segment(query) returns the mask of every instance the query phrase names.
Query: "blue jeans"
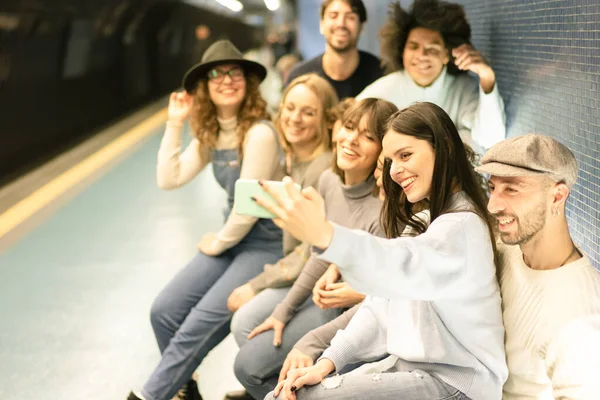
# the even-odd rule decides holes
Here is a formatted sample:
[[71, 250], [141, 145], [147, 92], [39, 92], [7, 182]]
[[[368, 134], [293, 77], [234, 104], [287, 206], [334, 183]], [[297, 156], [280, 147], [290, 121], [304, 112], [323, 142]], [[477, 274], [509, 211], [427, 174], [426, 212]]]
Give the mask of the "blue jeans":
[[[297, 400], [363, 400], [367, 399], [390, 400], [400, 399], [405, 400], [469, 400], [466, 396], [458, 390], [432, 375], [420, 370], [416, 370], [408, 372], [401, 372], [392, 368], [381, 373], [367, 374], [345, 374], [328, 377], [318, 384], [313, 386], [307, 386], [300, 389], [295, 393]], [[263, 400], [283, 399], [282, 393], [275, 399], [271, 391]]]
[[286, 325], [283, 332], [281, 347], [277, 348], [273, 346], [274, 333], [272, 329], [262, 333], [248, 341], [247, 336], [253, 329], [271, 315], [274, 309], [285, 297], [290, 288], [281, 288], [279, 289], [266, 289], [237, 311], [232, 321], [232, 332], [240, 348], [234, 364], [234, 371], [238, 380], [255, 399], [262, 399], [269, 392], [275, 388], [281, 368], [286, 357], [298, 340], [310, 331], [330, 321], [340, 315], [341, 309], [322, 310], [313, 303], [312, 298], [308, 298], [296, 311], [294, 316]]
[[266, 245], [262, 248], [246, 244], [244, 241], [216, 258], [199, 253], [186, 265], [162, 291], [156, 299], [151, 310], [151, 322], [162, 356], [161, 361], [142, 390], [142, 395], [148, 400], [169, 400], [191, 378], [192, 374], [207, 354], [230, 333], [229, 325], [232, 314], [227, 308], [227, 300], [232, 291], [263, 271], [264, 265], [268, 263], [274, 263], [281, 258], [281, 242], [275, 241], [272, 246]]

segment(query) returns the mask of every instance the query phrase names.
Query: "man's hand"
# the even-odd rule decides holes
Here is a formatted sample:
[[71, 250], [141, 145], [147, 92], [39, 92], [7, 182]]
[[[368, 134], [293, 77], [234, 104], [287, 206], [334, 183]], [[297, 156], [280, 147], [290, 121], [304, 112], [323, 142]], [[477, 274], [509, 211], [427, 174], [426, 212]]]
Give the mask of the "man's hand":
[[480, 84], [485, 94], [489, 94], [493, 89], [495, 84], [495, 74], [492, 68], [485, 60], [479, 51], [472, 46], [467, 44], [464, 44], [452, 50], [452, 54], [455, 59], [454, 63], [460, 70], [471, 71], [478, 75], [480, 80]]

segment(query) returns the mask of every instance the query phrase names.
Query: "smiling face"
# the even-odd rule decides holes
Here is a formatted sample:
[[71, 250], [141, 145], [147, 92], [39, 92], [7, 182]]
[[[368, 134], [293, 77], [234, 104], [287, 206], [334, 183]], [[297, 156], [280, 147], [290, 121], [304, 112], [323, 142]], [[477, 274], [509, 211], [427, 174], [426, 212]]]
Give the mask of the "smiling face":
[[349, 122], [338, 131], [336, 147], [337, 157], [337, 166], [348, 175], [349, 171], [356, 175], [361, 176], [363, 180], [371, 174], [376, 164], [381, 149], [381, 145], [374, 132], [368, 131], [368, 116], [363, 116], [357, 125]]
[[383, 151], [385, 158], [391, 160], [390, 178], [400, 186], [406, 195], [407, 199], [412, 203], [416, 203], [422, 200], [430, 197], [435, 159], [435, 154], [429, 142], [415, 137], [403, 134], [391, 130], [384, 136], [383, 143]]
[[425, 28], [419, 27], [411, 30], [408, 36], [403, 52], [403, 65], [406, 71], [417, 85], [424, 87], [430, 86], [440, 75], [444, 67], [449, 61], [449, 52], [446, 48], [442, 37], [439, 32]]
[[239, 65], [231, 64], [223, 64], [215, 67], [209, 72], [208, 81], [208, 90], [210, 98], [217, 108], [228, 107], [240, 107], [246, 95], [246, 81], [243, 71]]
[[547, 179], [538, 177], [500, 177], [492, 176], [489, 181], [490, 196], [488, 204], [488, 211], [497, 219], [501, 240], [505, 243], [511, 245], [518, 245], [526, 243], [536, 236], [545, 227], [549, 213], [548, 184]]
[[302, 84], [298, 84], [291, 89], [287, 94], [283, 102], [280, 116], [281, 128], [287, 141], [292, 145], [305, 145], [316, 140], [323, 113], [323, 107], [320, 100], [315, 93], [306, 86]]
[[320, 32], [325, 38], [327, 45], [337, 52], [344, 52], [355, 49], [357, 45], [358, 39], [361, 29], [361, 25], [359, 15], [353, 11], [350, 5], [346, 2], [342, 0], [338, 0], [332, 2], [324, 11], [323, 16], [320, 22]]

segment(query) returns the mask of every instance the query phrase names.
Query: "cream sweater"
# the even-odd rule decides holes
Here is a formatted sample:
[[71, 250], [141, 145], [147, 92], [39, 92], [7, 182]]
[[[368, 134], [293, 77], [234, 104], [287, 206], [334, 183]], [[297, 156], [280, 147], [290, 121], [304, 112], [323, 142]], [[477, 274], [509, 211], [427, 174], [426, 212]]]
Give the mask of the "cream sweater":
[[[183, 152], [181, 152], [181, 139], [183, 126], [167, 122], [166, 130], [162, 140], [158, 155], [157, 172], [157, 182], [159, 187], [166, 190], [180, 187], [193, 179], [212, 159], [212, 152], [208, 149], [202, 149], [199, 142], [195, 137]], [[271, 128], [263, 123], [256, 123], [247, 132], [243, 146], [244, 158], [242, 162], [240, 178], [250, 179], [279, 180], [284, 176], [284, 167], [281, 161], [281, 150], [276, 136]], [[216, 252], [220, 253], [238, 244], [251, 229], [256, 222], [257, 218], [239, 215], [232, 211], [225, 224], [217, 234], [217, 241], [214, 246]], [[237, 127], [236, 117], [226, 120], [218, 120], [220, 128], [215, 149], [237, 149], [238, 144]]]
[[503, 314], [506, 333], [506, 347], [509, 376], [504, 388], [504, 400], [542, 400], [559, 399], [584, 400], [600, 399], [600, 272], [594, 269], [587, 256], [557, 269], [543, 271], [530, 269], [523, 261], [523, 254], [518, 246], [499, 245], [501, 273], [501, 291], [503, 298]]
[[374, 97], [390, 101], [400, 109], [407, 107], [415, 102], [425, 101], [434, 103], [446, 111], [456, 126], [463, 141], [468, 144], [476, 151], [482, 153], [488, 148], [505, 138], [505, 117], [503, 101], [499, 93], [497, 82], [490, 94], [485, 94], [479, 85], [478, 80], [467, 74], [451, 75], [444, 69], [440, 76], [428, 87], [422, 88], [415, 83], [405, 70], [396, 71], [381, 78], [365, 88], [356, 98], [359, 100], [368, 97]]

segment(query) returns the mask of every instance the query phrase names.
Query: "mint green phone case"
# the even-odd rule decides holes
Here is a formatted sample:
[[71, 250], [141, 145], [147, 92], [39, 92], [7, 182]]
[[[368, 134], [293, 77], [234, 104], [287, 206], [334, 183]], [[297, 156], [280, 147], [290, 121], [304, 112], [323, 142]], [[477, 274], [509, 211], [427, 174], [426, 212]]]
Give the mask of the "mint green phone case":
[[[234, 211], [239, 214], [260, 218], [270, 219], [276, 216], [260, 206], [253, 201], [251, 197], [260, 197], [273, 202], [273, 198], [262, 189], [257, 180], [245, 179], [238, 179], [235, 184], [234, 207]], [[284, 196], [287, 196], [283, 182], [277, 181], [268, 181], [269, 185]], [[298, 184], [295, 184], [299, 189], [302, 187]]]

